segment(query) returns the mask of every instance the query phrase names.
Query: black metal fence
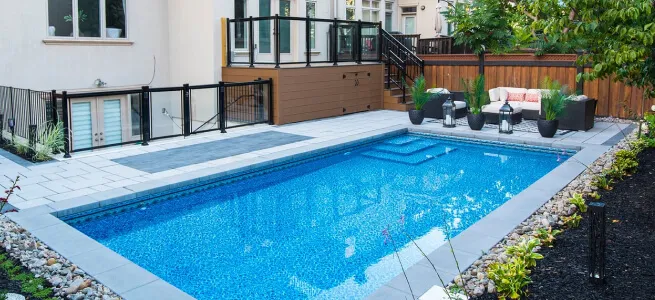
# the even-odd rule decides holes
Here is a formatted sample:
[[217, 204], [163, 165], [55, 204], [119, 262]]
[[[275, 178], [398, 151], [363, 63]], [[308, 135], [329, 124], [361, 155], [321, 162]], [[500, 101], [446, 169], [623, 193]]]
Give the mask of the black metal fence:
[[243, 19], [228, 19], [227, 26], [227, 65], [248, 65], [252, 67], [256, 64], [265, 65], [273, 65], [277, 68], [285, 64], [296, 64], [303, 63], [309, 66], [313, 63], [325, 63], [354, 62], [359, 63], [369, 61], [378, 63], [381, 59], [381, 23], [327, 19], [292, 17], [275, 15], [267, 17], [251, 17]]
[[0, 86], [0, 137], [3, 132], [8, 132], [13, 136], [17, 136], [32, 141], [38, 141], [40, 137], [36, 131], [49, 122], [56, 122], [61, 112], [57, 107], [57, 103], [52, 101], [53, 92], [48, 92], [2, 86]]
[[220, 82], [216, 84], [202, 85], [186, 85], [173, 87], [153, 88], [145, 86], [140, 89], [103, 91], [80, 93], [61, 92], [53, 94], [65, 108], [62, 112], [62, 118], [65, 134], [64, 148], [66, 157], [70, 157], [70, 153], [130, 144], [148, 145], [149, 141], [160, 139], [184, 136], [211, 131], [219, 131], [224, 132], [228, 129], [248, 125], [273, 122], [272, 79], [237, 83]]

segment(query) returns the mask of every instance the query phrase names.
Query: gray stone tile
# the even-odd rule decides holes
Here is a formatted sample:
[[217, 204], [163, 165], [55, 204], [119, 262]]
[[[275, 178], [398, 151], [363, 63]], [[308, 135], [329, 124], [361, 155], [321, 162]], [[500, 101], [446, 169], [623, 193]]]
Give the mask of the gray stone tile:
[[10, 202], [16, 209], [23, 210], [40, 206], [44, 206], [53, 202], [49, 200], [44, 198], [38, 198], [38, 199], [16, 202], [10, 201]]
[[67, 179], [57, 179], [39, 184], [57, 193], [63, 193], [70, 192], [72, 189], [69, 188], [64, 185], [68, 185], [73, 183], [73, 182]]
[[[121, 294], [145, 285], [159, 279], [159, 278], [142, 268], [133, 263], [128, 263], [128, 264], [97, 274], [94, 276], [98, 281], [107, 286], [117, 293]], [[158, 299], [155, 297], [145, 297], [143, 298], [131, 298], [134, 299]]]
[[105, 184], [107, 186], [113, 188], [123, 187], [139, 183], [137, 181], [129, 179], [124, 179], [118, 181], [112, 182]]
[[57, 217], [62, 217], [68, 215], [85, 211], [91, 209], [97, 208], [100, 206], [97, 200], [89, 196], [82, 196], [74, 198], [68, 199], [48, 204], [48, 206], [54, 210]]
[[451, 239], [451, 243], [454, 249], [465, 251], [472, 253], [481, 253], [482, 251], [486, 252], [499, 242], [502, 238], [498, 237], [494, 237], [482, 232], [477, 231], [473, 229], [469, 230], [467, 229]]
[[148, 175], [148, 173], [141, 171], [128, 167], [121, 165], [112, 165], [114, 166], [110, 166], [102, 168], [103, 171], [110, 173], [114, 175], [118, 175], [125, 178], [129, 178], [141, 176]]
[[417, 297], [425, 293], [434, 285], [441, 285], [438, 275], [438, 273], [447, 284], [455, 275], [447, 272], [443, 270], [437, 269], [437, 273], [431, 266], [419, 263], [407, 268], [406, 270], [407, 280], [404, 274], [401, 273], [385, 285], [387, 286], [406, 293], [410, 295], [410, 287], [407, 282], [408, 279], [411, 286], [411, 290], [414, 294]]
[[[482, 253], [477, 253], [475, 254], [463, 251], [459, 249], [455, 249], [455, 256], [454, 258], [448, 243], [438, 248], [427, 256], [437, 269], [443, 271], [447, 274], [458, 274], [458, 263], [460, 271], [465, 271], [470, 265], [482, 255]], [[425, 258], [418, 263], [424, 266], [431, 267], [428, 261]]]
[[103, 247], [98, 249], [76, 255], [69, 258], [77, 266], [92, 276], [129, 264], [130, 261], [106, 247]]
[[88, 195], [96, 192], [98, 192], [90, 188], [83, 188], [81, 189], [75, 190], [70, 192], [62, 193], [46, 197], [48, 199], [54, 202], [56, 202], [77, 197]]
[[[406, 299], [410, 299], [413, 297], [409, 294], [390, 287], [388, 286], [383, 286], [378, 289], [373, 293], [366, 298], [368, 300], [379, 300], [396, 299], [400, 299], [402, 300]], [[419, 295], [413, 295], [417, 298], [414, 299], [418, 299]]]
[[206, 162], [222, 158], [293, 143], [309, 139], [310, 137], [273, 131], [259, 133], [196, 144], [192, 144], [184, 147], [114, 159], [117, 163], [150, 173], [154, 173]]
[[101, 205], [99, 206], [105, 206], [133, 199], [137, 196], [133, 191], [123, 188], [115, 188], [104, 192], [96, 193], [89, 196]]
[[21, 190], [17, 190], [15, 194], [26, 200], [31, 200], [41, 198], [45, 198], [57, 194], [56, 192], [49, 189], [38, 184], [24, 185], [19, 180], [19, 185], [21, 185]]
[[31, 232], [51, 226], [58, 225], [63, 222], [51, 214], [45, 214], [36, 216], [32, 215], [24, 215], [19, 213], [17, 214], [8, 214], [7, 216], [12, 220], [18, 224], [25, 229]]
[[98, 249], [104, 246], [81, 233], [70, 226], [62, 222], [61, 224], [47, 227], [32, 232], [35, 236], [63, 256], [68, 258], [83, 253]]
[[175, 287], [160, 279], [137, 288], [136, 288], [121, 294], [126, 300], [146, 299], [173, 300], [183, 300], [187, 299], [190, 300], [194, 299], [194, 298]]

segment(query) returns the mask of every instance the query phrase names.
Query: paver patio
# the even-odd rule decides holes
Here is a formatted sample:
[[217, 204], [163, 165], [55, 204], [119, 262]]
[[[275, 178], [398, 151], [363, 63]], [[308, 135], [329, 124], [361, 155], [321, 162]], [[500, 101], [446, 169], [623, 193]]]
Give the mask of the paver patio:
[[[56, 202], [174, 176], [197, 170], [215, 167], [239, 161], [244, 161], [277, 152], [401, 125], [445, 132], [456, 132], [460, 136], [522, 143], [526, 141], [547, 146], [575, 147], [581, 145], [610, 145], [619, 141], [623, 136], [620, 132], [630, 125], [598, 122], [594, 128], [586, 132], [573, 132], [550, 139], [542, 138], [538, 133], [516, 132], [511, 135], [501, 135], [495, 130], [485, 128], [477, 133], [464, 126], [447, 129], [437, 122], [428, 123], [418, 126], [411, 126], [406, 113], [382, 110], [280, 126], [261, 125], [234, 130], [224, 134], [213, 132], [190, 137], [156, 141], [147, 146], [136, 145], [83, 153], [73, 153], [73, 158], [64, 160], [59, 156], [57, 161], [34, 165], [19, 164], [0, 154], [0, 186], [6, 188], [10, 180], [20, 174], [22, 191], [11, 199], [11, 205], [21, 209], [51, 204]], [[230, 148], [228, 140], [237, 141], [251, 138], [252, 142], [238, 145], [239, 149]], [[202, 159], [193, 156], [192, 148], [215, 153], [204, 154]], [[179, 153], [184, 153], [189, 149], [188, 161], [179, 163]], [[138, 161], [154, 158], [147, 167]], [[267, 147], [262, 141], [270, 142]]]

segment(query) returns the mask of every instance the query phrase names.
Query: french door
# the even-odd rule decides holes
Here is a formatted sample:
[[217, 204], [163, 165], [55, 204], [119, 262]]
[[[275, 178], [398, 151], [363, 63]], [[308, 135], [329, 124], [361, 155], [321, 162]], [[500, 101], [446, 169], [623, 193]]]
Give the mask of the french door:
[[[257, 37], [256, 43], [257, 47], [256, 56], [256, 61], [261, 62], [275, 62], [275, 49], [274, 20], [262, 21], [255, 22], [253, 28]], [[277, 14], [282, 17], [291, 16], [292, 8], [292, 0], [251, 0], [256, 2], [258, 6], [258, 13], [259, 17], [269, 17]], [[291, 45], [292, 29], [291, 21], [287, 20], [280, 20], [279, 28], [280, 38], [280, 43], [279, 47], [280, 51], [281, 61], [291, 61]]]
[[130, 113], [130, 107], [132, 107], [126, 96], [120, 96], [116, 97], [104, 97], [72, 100], [70, 109], [71, 113], [71, 140], [73, 150], [78, 150], [89, 149], [102, 146], [119, 144], [140, 139], [140, 130], [132, 130], [131, 123], [135, 123]]

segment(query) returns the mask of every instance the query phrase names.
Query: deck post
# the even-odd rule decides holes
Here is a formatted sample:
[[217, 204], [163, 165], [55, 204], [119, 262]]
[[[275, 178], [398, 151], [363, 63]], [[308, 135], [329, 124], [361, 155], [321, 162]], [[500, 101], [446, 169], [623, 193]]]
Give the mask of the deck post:
[[383, 28], [382, 25], [382, 21], [380, 21], [378, 27], [379, 25], [378, 32], [378, 40], [377, 44], [378, 50], [378, 61], [382, 61], [382, 44], [383, 46], [382, 39], [382, 32]]
[[279, 32], [280, 28], [280, 21], [279, 16], [280, 15], [276, 14], [274, 20], [274, 25], [275, 45], [275, 54], [274, 52], [275, 58], [275, 68], [280, 68], [280, 36]]
[[363, 47], [362, 46], [362, 22], [360, 18], [357, 22], [357, 29], [355, 37], [356, 41], [357, 41], [355, 46], [356, 52], [356, 54], [355, 59], [357, 64], [361, 64]]
[[184, 123], [183, 130], [183, 134], [185, 137], [190, 135], [191, 133], [191, 123], [190, 114], [191, 116], [190, 107], [190, 91], [189, 84], [184, 84], [182, 94], [183, 92], [183, 125]]
[[64, 142], [64, 158], [71, 158], [70, 151], [70, 146], [69, 113], [69, 108], [67, 91], [62, 91], [62, 108], [63, 120]]
[[149, 86], [142, 86], [141, 102], [141, 124], [142, 142], [142, 146], [149, 146], [148, 142], [150, 139], [150, 95]]
[[226, 42], [227, 64], [226, 62], [227, 67], [230, 67], [231, 65], [232, 60], [231, 55], [232, 55], [231, 48], [231, 35], [230, 24], [230, 20], [231, 19], [227, 18], [226, 25]]
[[338, 53], [337, 55], [338, 47], [337, 43], [338, 37], [338, 31], [337, 33], [338, 27], [338, 19], [334, 17], [332, 29], [333, 27], [332, 38], [332, 50], [333, 50], [332, 54], [333, 66], [337, 66], [338, 64]]
[[306, 31], [305, 35], [306, 41], [306, 67], [310, 67], [311, 57], [311, 37], [310, 33], [311, 29], [311, 24], [310, 19], [311, 18], [307, 17], [305, 27], [305, 31]]
[[273, 103], [274, 105], [273, 96], [273, 79], [269, 77], [269, 96], [268, 103], [269, 107], [268, 108], [268, 119], [269, 117], [268, 124], [270, 125], [274, 125], [274, 110]]
[[254, 40], [254, 35], [253, 18], [254, 17], [250, 16], [248, 26], [250, 27], [248, 28], [249, 34], [249, 56], [250, 68], [254, 68], [255, 59], [254, 54], [254, 50], [255, 45]]
[[222, 133], [226, 133], [226, 127], [225, 106], [225, 84], [223, 81], [219, 82], [219, 104], [218, 102], [219, 108], [219, 124], [220, 132]]

